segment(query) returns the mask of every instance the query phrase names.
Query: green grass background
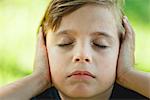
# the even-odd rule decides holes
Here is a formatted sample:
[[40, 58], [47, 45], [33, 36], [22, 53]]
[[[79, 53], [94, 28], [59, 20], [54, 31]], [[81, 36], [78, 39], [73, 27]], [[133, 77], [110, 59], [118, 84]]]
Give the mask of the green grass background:
[[[32, 69], [33, 65], [35, 50], [36, 38], [36, 34], [37, 28], [45, 10], [48, 4], [49, 0], [0, 0], [0, 86], [7, 84], [32, 73]], [[136, 69], [148, 72], [150, 72], [150, 11], [150, 0], [126, 0], [125, 11], [131, 23], [133, 28], [136, 33], [136, 49], [135, 53], [136, 59]]]

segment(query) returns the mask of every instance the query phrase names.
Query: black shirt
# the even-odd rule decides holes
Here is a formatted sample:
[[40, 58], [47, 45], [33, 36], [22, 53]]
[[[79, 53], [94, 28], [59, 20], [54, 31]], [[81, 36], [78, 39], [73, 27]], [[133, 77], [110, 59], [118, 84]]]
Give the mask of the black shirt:
[[[118, 99], [118, 100], [122, 99], [126, 100], [129, 99], [133, 99], [131, 100], [136, 99], [149, 100], [149, 99], [133, 91], [123, 87], [115, 83], [113, 90], [111, 95], [110, 100], [114, 100]], [[48, 89], [42, 93], [32, 98], [31, 100], [61, 100], [57, 90], [55, 87], [52, 87]]]

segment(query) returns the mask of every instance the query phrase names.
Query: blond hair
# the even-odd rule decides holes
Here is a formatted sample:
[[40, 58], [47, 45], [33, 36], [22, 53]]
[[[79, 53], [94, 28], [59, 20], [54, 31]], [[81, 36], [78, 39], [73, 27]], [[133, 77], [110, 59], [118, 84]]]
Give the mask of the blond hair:
[[52, 31], [56, 31], [59, 27], [63, 16], [67, 15], [78, 9], [87, 4], [95, 4], [110, 8], [112, 9], [113, 7], [115, 14], [114, 12], [116, 20], [119, 22], [117, 26], [119, 31], [121, 32], [123, 31], [122, 22], [123, 12], [123, 8], [124, 0], [51, 0], [50, 4], [49, 4], [44, 16], [41, 22], [41, 25], [39, 25], [43, 27], [43, 30], [46, 35], [48, 31], [50, 28]]

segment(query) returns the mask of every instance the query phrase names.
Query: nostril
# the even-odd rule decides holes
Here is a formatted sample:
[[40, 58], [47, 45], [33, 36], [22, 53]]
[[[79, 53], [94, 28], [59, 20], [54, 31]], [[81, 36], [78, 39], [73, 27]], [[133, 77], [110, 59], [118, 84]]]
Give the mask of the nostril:
[[76, 61], [79, 61], [81, 59], [77, 58]]
[[89, 62], [89, 59], [85, 59], [86, 62]]
[[73, 61], [78, 62], [82, 62], [80, 61], [85, 62], [90, 62], [90, 58], [89, 60], [88, 58], [84, 59], [77, 58]]

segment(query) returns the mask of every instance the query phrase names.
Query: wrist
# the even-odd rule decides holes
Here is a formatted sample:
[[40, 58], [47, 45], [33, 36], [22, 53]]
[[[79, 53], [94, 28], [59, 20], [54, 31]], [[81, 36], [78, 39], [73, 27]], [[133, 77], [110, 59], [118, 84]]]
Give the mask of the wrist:
[[48, 88], [50, 87], [50, 79], [47, 77], [49, 76], [47, 76], [42, 72], [33, 72], [32, 74], [33, 78], [34, 76], [35, 78], [43, 87]]
[[134, 69], [133, 67], [126, 67], [128, 68], [124, 69], [124, 72], [120, 75], [117, 76], [117, 83], [125, 87], [128, 87], [125, 85], [127, 85], [129, 77], [130, 77], [130, 72], [131, 74]]
[[50, 83], [41, 72], [35, 72], [37, 73], [34, 72], [31, 76], [33, 77], [37, 85], [37, 89], [35, 89], [36, 93], [36, 95], [43, 92], [43, 91], [47, 89], [52, 85]]

